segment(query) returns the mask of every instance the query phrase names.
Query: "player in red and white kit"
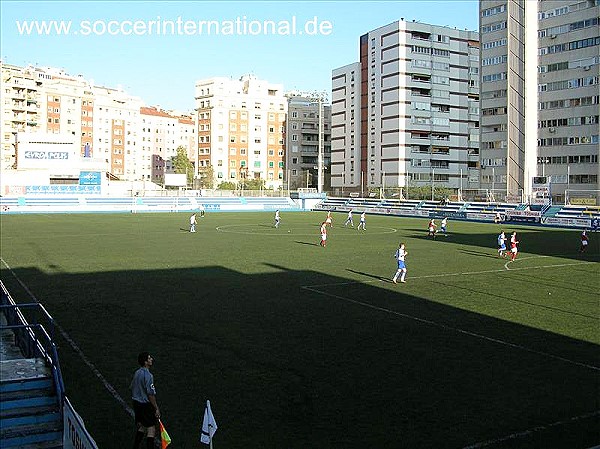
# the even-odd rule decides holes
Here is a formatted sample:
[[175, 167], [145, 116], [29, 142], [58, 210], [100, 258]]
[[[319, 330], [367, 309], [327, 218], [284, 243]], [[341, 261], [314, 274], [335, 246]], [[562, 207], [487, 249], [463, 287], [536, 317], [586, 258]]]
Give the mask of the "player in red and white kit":
[[581, 234], [581, 244], [579, 252], [582, 253], [586, 250], [589, 243], [589, 241], [586, 230], [583, 230]]
[[431, 219], [428, 225], [428, 236], [431, 237], [435, 239], [437, 225], [435, 223], [434, 219]]
[[327, 223], [325, 222], [324, 221], [321, 225], [320, 229], [321, 237], [320, 246], [324, 247], [326, 246], [327, 234]]
[[518, 252], [518, 246], [517, 246], [519, 242], [517, 239], [517, 234], [518, 233], [514, 232], [511, 234], [510, 245], [511, 257], [511, 261], [513, 261], [516, 259]]
[[325, 222], [328, 226], [332, 227], [332, 216], [331, 211], [328, 211], [327, 214]]

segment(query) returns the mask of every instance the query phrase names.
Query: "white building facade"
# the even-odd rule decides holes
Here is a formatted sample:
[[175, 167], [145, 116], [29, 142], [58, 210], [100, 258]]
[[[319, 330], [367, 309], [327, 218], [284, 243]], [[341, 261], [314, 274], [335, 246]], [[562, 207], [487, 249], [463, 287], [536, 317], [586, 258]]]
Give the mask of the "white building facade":
[[372, 31], [360, 37], [360, 62], [333, 70], [332, 75], [332, 186], [357, 187], [362, 191], [376, 187], [407, 187], [433, 184], [457, 190], [476, 186], [478, 163], [479, 40], [477, 32], [456, 30], [451, 28], [400, 20]]
[[600, 37], [598, 22], [600, 8], [598, 0], [575, 1], [563, 0], [480, 0], [481, 70], [481, 187], [503, 193], [516, 199], [533, 200], [533, 177], [547, 177], [554, 201], [567, 202], [569, 197], [598, 203], [599, 154], [598, 129], [598, 72]]
[[223, 78], [213, 78], [197, 81], [196, 92], [198, 162], [196, 175], [201, 176], [205, 173], [210, 173], [207, 168], [212, 167], [213, 185], [217, 186], [224, 181], [238, 185], [250, 178], [264, 180], [267, 188], [279, 189], [283, 187], [284, 179], [285, 124], [287, 111], [287, 99], [284, 95], [282, 85], [270, 83], [247, 74], [238, 80]]

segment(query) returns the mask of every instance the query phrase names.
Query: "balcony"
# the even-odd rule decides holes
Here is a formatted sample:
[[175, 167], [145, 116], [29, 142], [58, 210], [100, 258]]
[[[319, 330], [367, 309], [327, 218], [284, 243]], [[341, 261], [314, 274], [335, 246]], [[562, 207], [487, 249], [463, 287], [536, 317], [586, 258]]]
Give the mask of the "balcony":
[[13, 101], [12, 108], [14, 110], [24, 111], [26, 109], [23, 101]]

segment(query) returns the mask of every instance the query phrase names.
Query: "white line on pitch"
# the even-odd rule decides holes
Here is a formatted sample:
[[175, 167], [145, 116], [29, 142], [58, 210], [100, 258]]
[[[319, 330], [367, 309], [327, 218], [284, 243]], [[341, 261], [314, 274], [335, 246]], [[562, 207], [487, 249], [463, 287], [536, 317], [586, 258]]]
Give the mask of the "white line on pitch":
[[462, 329], [450, 326], [426, 319], [403, 313], [390, 309], [363, 302], [310, 287], [304, 286], [303, 288], [310, 291], [364, 307], [405, 318], [446, 330], [466, 335], [487, 341], [543, 356], [571, 364], [583, 367], [597, 371], [600, 371], [600, 367], [579, 362], [568, 359], [552, 354], [536, 350], [520, 345], [501, 340], [496, 338], [490, 337]]
[[[409, 276], [410, 280], [447, 277], [496, 273], [504, 273], [508, 270], [502, 269], [494, 269], [488, 270], [467, 272], [445, 273], [417, 276]], [[556, 268], [561, 267], [596, 263], [597, 262], [586, 261], [581, 262], [569, 263], [546, 265], [527, 267], [512, 268], [507, 271], [518, 271], [538, 269], [549, 268]], [[341, 282], [336, 283], [320, 284], [301, 286], [302, 288], [317, 287], [339, 286], [379, 282], [383, 282], [388, 279], [382, 279], [370, 280], [361, 280]]]
[[515, 432], [515, 433], [487, 441], [475, 443], [465, 447], [462, 449], [477, 449], [496, 444], [522, 437], [527, 436], [536, 432], [547, 430], [554, 427], [558, 427], [567, 424], [594, 417], [600, 415], [600, 410], [586, 414], [577, 416], [564, 420], [544, 425], [540, 425], [523, 431]]
[[[127, 413], [132, 417], [134, 416], [134, 411], [125, 401], [112, 385], [110, 384], [102, 374], [83, 352], [75, 342], [63, 328], [54, 319], [53, 324], [59, 331], [65, 340], [69, 343], [72, 348], [95, 375], [99, 379], [115, 400], [120, 403]], [[6, 262], [3, 258], [0, 258], [2, 262], [34, 302], [40, 303], [36, 297]]]

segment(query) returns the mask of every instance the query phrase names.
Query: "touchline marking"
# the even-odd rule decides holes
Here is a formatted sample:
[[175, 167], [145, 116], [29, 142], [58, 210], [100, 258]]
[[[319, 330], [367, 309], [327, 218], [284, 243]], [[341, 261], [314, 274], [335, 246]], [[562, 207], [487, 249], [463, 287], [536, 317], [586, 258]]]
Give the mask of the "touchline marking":
[[462, 449], [477, 449], [511, 440], [527, 436], [536, 432], [547, 430], [554, 427], [558, 427], [567, 424], [594, 417], [600, 415], [600, 411], [597, 411], [573, 417], [565, 420], [559, 421], [549, 424], [536, 426], [530, 429], [518, 432], [502, 437], [482, 442], [475, 443], [465, 447]]
[[[520, 271], [538, 269], [561, 267], [596, 263], [597, 262], [585, 261], [580, 262], [547, 265], [528, 267], [523, 267], [507, 269], [497, 269], [477, 271], [467, 272], [445, 273], [429, 275], [413, 276], [409, 278], [410, 280], [434, 278], [449, 277], [453, 277], [467, 275], [472, 275], [496, 273], [506, 273], [506, 271]], [[376, 280], [361, 280], [333, 283], [308, 285], [301, 288], [318, 287], [341, 286], [356, 284], [362, 284], [386, 281], [388, 279], [378, 279]], [[551, 257], [549, 256], [539, 256], [542, 257]]]
[[[73, 349], [101, 382], [117, 402], [119, 402], [128, 414], [132, 417], [134, 417], [134, 410], [129, 406], [115, 389], [82, 351], [75, 342], [56, 320], [54, 320], [54, 325], [66, 341], [70, 344]], [[0, 258], [2, 262], [21, 286], [34, 302], [40, 303], [34, 294], [30, 290], [21, 280], [3, 258]]]
[[313, 288], [309, 286], [303, 286], [304, 289], [320, 294], [375, 310], [380, 311], [426, 324], [446, 330], [466, 335], [505, 346], [543, 356], [578, 366], [587, 368], [596, 371], [600, 371], [600, 367], [579, 362], [568, 359], [552, 354], [536, 350], [495, 338], [483, 335], [462, 329], [435, 322], [427, 319], [421, 318], [406, 314], [386, 308], [363, 302]]

